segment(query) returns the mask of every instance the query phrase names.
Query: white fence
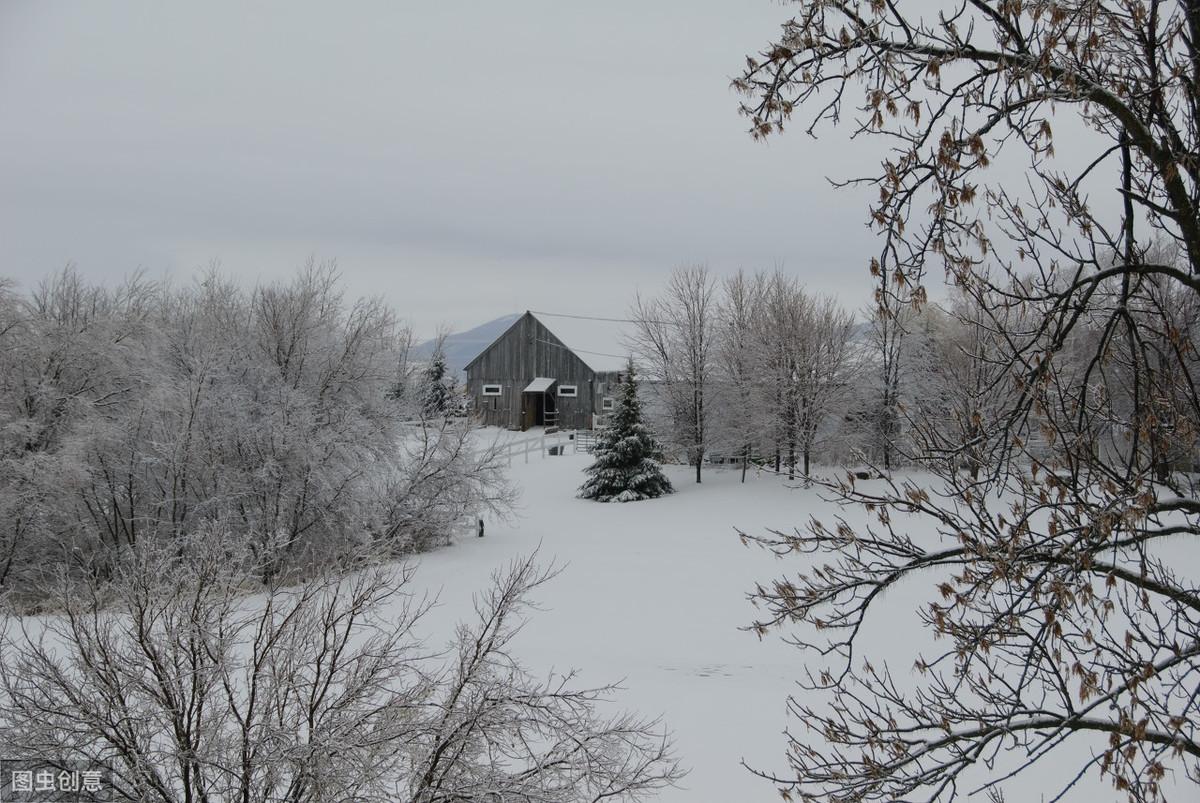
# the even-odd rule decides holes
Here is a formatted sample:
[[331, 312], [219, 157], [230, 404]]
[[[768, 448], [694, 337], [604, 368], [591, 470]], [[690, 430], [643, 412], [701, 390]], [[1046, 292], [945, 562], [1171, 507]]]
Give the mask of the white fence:
[[581, 451], [590, 453], [594, 447], [596, 436], [594, 432], [585, 430], [571, 431], [558, 430], [548, 435], [543, 432], [533, 436], [509, 441], [498, 446], [498, 453], [511, 465], [514, 458], [522, 458], [525, 463], [529, 462], [531, 454], [537, 453], [543, 459], [552, 453], [565, 454], [569, 442], [575, 454]]
[[524, 463], [528, 463], [530, 454], [537, 453], [543, 458], [547, 456], [549, 449], [560, 445], [558, 440], [562, 433], [558, 432], [548, 437], [545, 433], [530, 437], [509, 441], [499, 446], [499, 454], [506, 458], [508, 465], [512, 464], [514, 457], [524, 457]]
[[573, 440], [575, 452], [583, 451], [587, 453], [592, 453], [598, 440], [598, 432], [595, 430], [582, 430], [576, 432]]

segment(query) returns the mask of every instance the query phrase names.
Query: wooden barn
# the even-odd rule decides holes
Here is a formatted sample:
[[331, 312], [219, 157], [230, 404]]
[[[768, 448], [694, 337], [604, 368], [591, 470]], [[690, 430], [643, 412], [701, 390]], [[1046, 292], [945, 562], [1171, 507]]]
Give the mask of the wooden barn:
[[551, 317], [554, 330], [535, 314], [527, 311], [466, 366], [467, 388], [475, 413], [484, 424], [523, 430], [538, 426], [591, 429], [612, 405], [625, 360], [618, 355], [621, 347], [615, 328], [600, 321]]

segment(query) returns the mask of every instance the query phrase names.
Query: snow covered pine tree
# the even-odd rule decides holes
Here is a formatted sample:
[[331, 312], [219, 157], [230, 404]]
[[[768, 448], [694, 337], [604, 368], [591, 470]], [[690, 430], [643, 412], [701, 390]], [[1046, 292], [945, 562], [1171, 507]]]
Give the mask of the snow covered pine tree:
[[629, 361], [626, 371], [626, 378], [612, 415], [610, 425], [601, 432], [595, 448], [595, 462], [584, 471], [590, 476], [581, 487], [579, 497], [604, 502], [616, 501], [625, 502], [655, 498], [672, 492], [673, 488], [656, 461], [661, 460], [661, 449], [643, 422], [633, 363]]
[[444, 417], [449, 409], [452, 392], [447, 383], [447, 365], [443, 351], [439, 347], [433, 355], [431, 361], [424, 371], [422, 379], [421, 404], [421, 414], [423, 418], [428, 419]]

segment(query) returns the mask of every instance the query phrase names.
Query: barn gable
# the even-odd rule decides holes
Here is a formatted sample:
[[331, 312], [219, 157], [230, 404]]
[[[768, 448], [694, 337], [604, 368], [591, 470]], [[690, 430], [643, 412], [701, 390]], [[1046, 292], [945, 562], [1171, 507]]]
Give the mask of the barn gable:
[[573, 428], [590, 428], [605, 408], [610, 375], [596, 370], [534, 314], [527, 311], [491, 344], [467, 364], [467, 388], [479, 417], [487, 424], [516, 428], [543, 425], [557, 425]]
[[479, 371], [497, 377], [547, 376], [552, 377], [580, 377], [594, 372], [589, 365], [532, 313], [527, 311], [490, 345], [471, 361], [465, 368], [469, 375]]

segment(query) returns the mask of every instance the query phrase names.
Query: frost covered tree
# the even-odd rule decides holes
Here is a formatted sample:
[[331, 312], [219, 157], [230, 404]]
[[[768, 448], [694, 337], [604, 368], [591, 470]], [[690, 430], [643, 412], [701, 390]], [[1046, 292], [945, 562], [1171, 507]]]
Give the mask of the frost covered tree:
[[90, 286], [72, 269], [57, 273], [25, 295], [0, 287], [0, 587], [35, 604], [49, 576], [65, 564], [80, 572], [111, 573], [127, 551], [147, 541], [169, 543], [214, 525], [240, 535], [264, 572], [300, 576], [373, 539], [379, 551], [395, 554], [443, 543], [456, 522], [503, 509], [513, 495], [492, 448], [475, 442], [466, 420], [411, 429], [404, 422], [416, 417], [415, 400], [389, 397], [405, 364], [409, 333], [378, 299], [346, 300], [334, 266], [312, 263], [289, 280], [244, 289], [213, 271], [183, 288], [157, 285], [137, 276], [115, 287]]
[[[896, 454], [913, 465], [942, 461], [948, 470], [963, 470], [976, 479], [994, 459], [986, 453], [988, 439], [982, 436], [1005, 410], [1005, 395], [997, 390], [997, 376], [1005, 371], [1001, 336], [986, 319], [987, 314], [968, 296], [953, 288], [945, 305], [928, 305], [910, 319], [907, 336], [912, 349], [903, 364], [900, 417], [904, 424], [905, 436], [894, 443]], [[1008, 311], [1002, 331], [1019, 331], [1027, 324], [1016, 309]]]
[[669, 444], [683, 450], [689, 464], [694, 466], [696, 482], [701, 482], [703, 461], [714, 440], [711, 394], [716, 366], [716, 332], [718, 313], [715, 280], [705, 266], [680, 267], [674, 271], [663, 294], [650, 300], [637, 297], [632, 314], [635, 325], [632, 347], [666, 405], [670, 417]]
[[420, 390], [420, 410], [422, 418], [428, 419], [444, 417], [450, 409], [453, 395], [453, 389], [450, 383], [452, 379], [448, 375], [446, 360], [439, 344], [421, 375]]
[[381, 473], [372, 496], [380, 500], [366, 523], [366, 531], [377, 544], [376, 548], [397, 556], [448, 544], [458, 528], [485, 515], [498, 519], [508, 517], [518, 491], [507, 476], [507, 461], [501, 443], [478, 438], [475, 429], [466, 418], [443, 417], [424, 422], [408, 430], [396, 446], [397, 465], [404, 470]]
[[[1001, 794], [1035, 767], [1060, 770], [1055, 800], [1084, 783], [1108, 784], [1131, 802], [1194, 798], [1200, 779], [1200, 593], [1192, 562], [1200, 536], [1200, 509], [1193, 477], [1200, 420], [1200, 338], [1195, 311], [1200, 273], [1200, 3], [1152, 0], [935, 3], [923, 9], [873, 0], [800, 0], [777, 40], [751, 59], [736, 84], [756, 137], [777, 134], [795, 115], [809, 115], [809, 128], [846, 126], [860, 140], [879, 142], [880, 167], [853, 183], [872, 188], [869, 217], [882, 245], [870, 268], [880, 282], [881, 326], [922, 311], [934, 268], [967, 298], [965, 350], [986, 355], [986, 373], [962, 375], [957, 435], [941, 413], [905, 420], [921, 474], [860, 483], [852, 477], [826, 486], [858, 514], [759, 539], [782, 555], [806, 554], [814, 565], [758, 588], [759, 631], [784, 627], [814, 663], [790, 709], [811, 731], [790, 733], [788, 768], [764, 773], [791, 797], [850, 801], [949, 800], [973, 791]], [[914, 620], [932, 633], [928, 649], [895, 665], [871, 659], [863, 628], [902, 588], [927, 595]], [[908, 327], [880, 339], [898, 348], [897, 367], [910, 348]], [[947, 457], [957, 448], [967, 458], [968, 472]], [[883, 393], [897, 384], [889, 367]]]
[[406, 327], [400, 330], [396, 345], [395, 367], [391, 381], [385, 386], [384, 397], [395, 405], [402, 406], [409, 404], [415, 381], [413, 362], [411, 356], [413, 345], [413, 335], [411, 330]]
[[877, 277], [876, 303], [869, 311], [871, 343], [875, 368], [873, 380], [868, 386], [871, 397], [868, 416], [870, 454], [885, 474], [889, 473], [898, 463], [897, 442], [901, 435], [902, 384], [905, 375], [904, 360], [914, 348], [906, 340], [912, 309], [898, 301], [894, 290], [888, 283], [888, 269], [881, 267], [877, 268], [872, 264], [872, 274]]
[[684, 447], [692, 463], [701, 439], [704, 452], [740, 457], [744, 477], [752, 458], [774, 457], [776, 472], [785, 467], [792, 478], [801, 470], [807, 475], [819, 444], [838, 429], [834, 417], [846, 395], [850, 371], [850, 341], [853, 319], [831, 299], [810, 296], [795, 278], [781, 272], [740, 272], [712, 286], [703, 270], [678, 270], [666, 292], [653, 300], [637, 300], [635, 350], [653, 366], [654, 389], [665, 402], [667, 443]]
[[584, 472], [589, 476], [580, 489], [579, 497], [604, 502], [627, 502], [655, 498], [672, 492], [673, 488], [660, 467], [661, 451], [655, 439], [643, 421], [634, 366], [631, 360], [626, 368], [626, 377], [607, 426], [599, 433], [594, 452], [595, 461]]
[[831, 298], [809, 298], [801, 324], [801, 340], [795, 367], [795, 418], [802, 461], [801, 470], [803, 477], [809, 478], [813, 456], [823, 427], [845, 400], [850, 371], [850, 339], [854, 319]]
[[740, 271], [722, 283], [718, 312], [716, 362], [719, 373], [719, 394], [722, 440], [741, 461], [741, 478], [744, 483], [750, 462], [761, 448], [772, 419], [769, 406], [763, 396], [763, 341], [761, 324], [768, 284], [763, 273], [748, 274]]
[[762, 384], [760, 401], [769, 422], [769, 435], [766, 440], [774, 460], [774, 470], [779, 473], [784, 466], [794, 473], [798, 421], [797, 374], [797, 353], [804, 343], [803, 322], [807, 300], [795, 278], [776, 271], [766, 279], [766, 289], [757, 327], [759, 377]]
[[753, 354], [761, 387], [758, 404], [767, 423], [764, 440], [773, 452], [776, 472], [786, 466], [789, 478], [794, 479], [799, 465], [804, 476], [808, 475], [821, 428], [830, 417], [844, 394], [848, 370], [849, 346], [852, 318], [831, 299], [812, 297], [794, 278], [777, 271], [762, 279], [763, 292], [756, 321]]
[[324, 573], [297, 587], [274, 582], [246, 597], [246, 578], [262, 575], [250, 556], [216, 530], [170, 547], [139, 546], [108, 582], [59, 574], [49, 589], [58, 614], [24, 622], [6, 621], [0, 631], [0, 740], [9, 759], [60, 761], [66, 756], [112, 767], [111, 799], [144, 803], [182, 803], [203, 800], [316, 803], [401, 800], [426, 803], [495, 799], [564, 803], [643, 800], [682, 777], [669, 740], [657, 722], [606, 709], [614, 686], [582, 687], [572, 674], [537, 677], [512, 656], [509, 646], [523, 624], [531, 593], [553, 575], [529, 558], [515, 561], [476, 596], [474, 617], [458, 626], [439, 655], [418, 632], [430, 605], [413, 589], [411, 566], [373, 567], [374, 559], [346, 556], [348, 574]]

